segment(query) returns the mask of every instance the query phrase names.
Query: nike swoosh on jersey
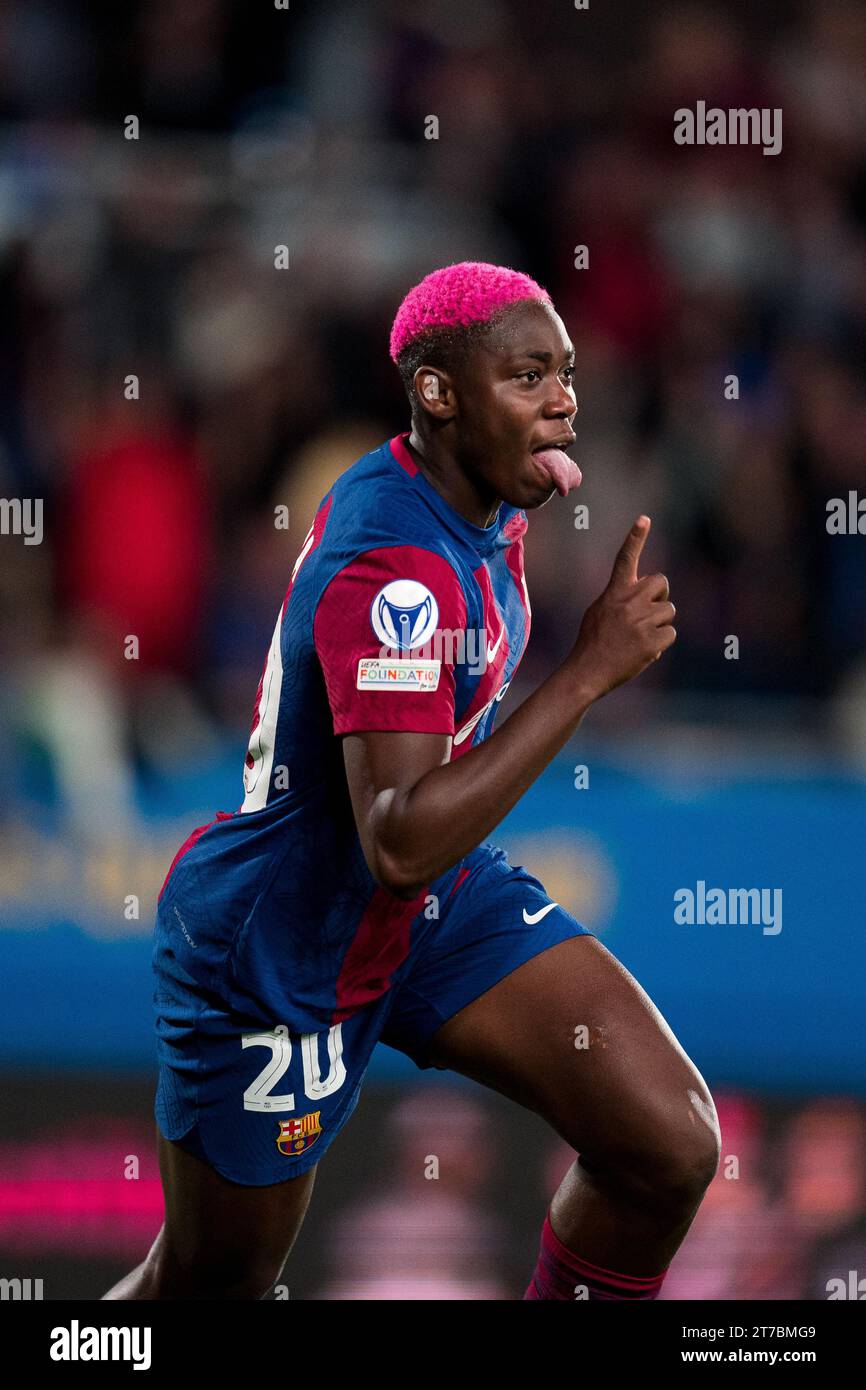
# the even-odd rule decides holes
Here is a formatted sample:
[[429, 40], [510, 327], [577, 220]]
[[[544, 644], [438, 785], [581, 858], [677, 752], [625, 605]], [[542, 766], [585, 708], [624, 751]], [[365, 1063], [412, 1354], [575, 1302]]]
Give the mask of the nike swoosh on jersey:
[[555, 902], [551, 902], [537, 912], [532, 914], [528, 913], [525, 907], [523, 910], [523, 917], [525, 922], [531, 925], [536, 923], [542, 919], [545, 915], [559, 904]]
[[498, 638], [492, 649], [488, 641], [487, 646], [487, 659], [488, 665], [492, 663], [501, 644], [505, 630], [503, 625]]
[[460, 730], [456, 732], [453, 738], [453, 744], [456, 746], [460, 745], [476, 727], [479, 722], [489, 710], [495, 700], [491, 699], [487, 704], [470, 719]]
[[509, 688], [510, 681], [505, 681], [500, 687], [495, 696], [464, 725], [453, 737], [454, 746], [461, 744], [475, 728], [479, 722], [488, 712], [493, 704], [501, 700]]

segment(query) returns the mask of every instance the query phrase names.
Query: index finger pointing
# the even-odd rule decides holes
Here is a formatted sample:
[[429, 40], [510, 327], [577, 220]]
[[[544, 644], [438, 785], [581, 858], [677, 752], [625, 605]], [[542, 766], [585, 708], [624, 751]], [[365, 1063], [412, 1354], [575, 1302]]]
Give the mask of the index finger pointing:
[[636, 583], [638, 578], [637, 568], [639, 559], [651, 526], [651, 519], [645, 515], [638, 517], [625, 539], [615, 559], [611, 576], [611, 583]]

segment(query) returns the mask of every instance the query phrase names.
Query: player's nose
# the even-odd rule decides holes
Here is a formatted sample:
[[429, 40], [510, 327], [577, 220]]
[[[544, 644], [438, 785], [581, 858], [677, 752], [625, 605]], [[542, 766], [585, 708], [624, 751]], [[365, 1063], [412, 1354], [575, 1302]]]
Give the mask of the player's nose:
[[578, 407], [574, 397], [573, 390], [558, 382], [556, 387], [548, 398], [545, 404], [545, 413], [552, 418], [573, 418], [578, 412]]

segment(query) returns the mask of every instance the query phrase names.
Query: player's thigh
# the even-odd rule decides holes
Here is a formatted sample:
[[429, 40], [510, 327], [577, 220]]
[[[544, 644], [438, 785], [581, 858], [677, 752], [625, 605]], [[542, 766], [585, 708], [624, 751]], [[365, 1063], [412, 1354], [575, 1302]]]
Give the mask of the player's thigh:
[[566, 1141], [591, 1163], [609, 1161], [646, 1170], [647, 1163], [689, 1165], [713, 1171], [718, 1160], [718, 1121], [707, 1084], [644, 989], [595, 936], [576, 936], [542, 950], [444, 1023], [432, 1036], [429, 1055], [434, 1065], [455, 1070], [497, 1090], [544, 1117]]
[[166, 1214], [161, 1244], [162, 1280], [182, 1284], [191, 1277], [198, 1286], [224, 1287], [238, 1283], [260, 1284], [265, 1289], [276, 1280], [300, 1230], [310, 1201], [315, 1179], [316, 1165], [296, 1176], [268, 1186], [245, 1186], [229, 1181], [203, 1160], [163, 1136], [157, 1128], [159, 1162], [165, 1196]]
[[270, 1028], [236, 1011], [211, 991], [202, 988], [170, 961], [157, 975], [154, 997], [158, 1068], [155, 1102], [161, 1172], [166, 1201], [165, 1231], [158, 1243], [157, 1258], [193, 1285], [226, 1288], [241, 1279], [251, 1286], [269, 1285], [278, 1274], [303, 1220], [313, 1186], [313, 1170], [354, 1113], [369, 1059], [380, 1033], [382, 1005], [360, 1010], [346, 1021], [308, 1033], [294, 1033], [277, 1017]]

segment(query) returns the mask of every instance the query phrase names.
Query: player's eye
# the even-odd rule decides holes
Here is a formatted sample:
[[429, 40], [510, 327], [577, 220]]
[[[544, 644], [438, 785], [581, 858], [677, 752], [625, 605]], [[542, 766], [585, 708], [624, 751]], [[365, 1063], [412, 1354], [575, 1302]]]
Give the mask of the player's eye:
[[531, 377], [537, 380], [541, 380], [541, 375], [538, 369], [530, 369], [529, 371], [519, 374], [520, 378], [528, 381]]
[[566, 377], [569, 384], [573, 383], [575, 371], [575, 365], [567, 365], [563, 370], [563, 375]]

